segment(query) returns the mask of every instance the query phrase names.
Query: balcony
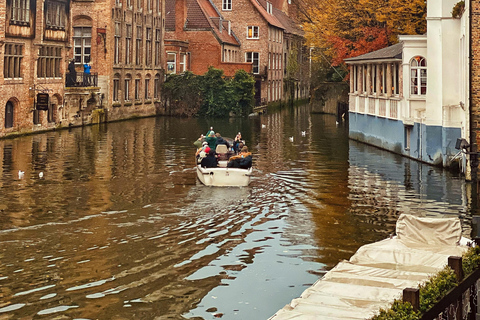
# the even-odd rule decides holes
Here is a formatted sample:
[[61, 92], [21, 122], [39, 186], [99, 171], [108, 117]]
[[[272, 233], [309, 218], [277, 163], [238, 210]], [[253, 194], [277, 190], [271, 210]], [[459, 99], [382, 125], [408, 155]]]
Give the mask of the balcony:
[[75, 87], [79, 88], [86, 87], [98, 87], [98, 73], [89, 73], [77, 72], [74, 76], [73, 78], [72, 75], [68, 73], [66, 75], [66, 87]]

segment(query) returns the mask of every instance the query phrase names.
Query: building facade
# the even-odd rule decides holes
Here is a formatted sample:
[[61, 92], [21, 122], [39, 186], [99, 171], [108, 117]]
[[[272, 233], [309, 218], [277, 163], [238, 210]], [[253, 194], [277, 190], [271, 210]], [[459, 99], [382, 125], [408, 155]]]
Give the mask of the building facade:
[[350, 66], [351, 77], [350, 84], [349, 112], [350, 119], [349, 135], [354, 139], [369, 143], [418, 160], [436, 165], [449, 166], [453, 162], [459, 161], [468, 176], [469, 166], [465, 165], [469, 157], [458, 148], [457, 139], [469, 140], [470, 128], [468, 89], [468, 13], [459, 18], [452, 18], [452, 8], [456, 4], [456, 0], [438, 0], [429, 3], [427, 10], [427, 34], [416, 36], [399, 36], [400, 44], [371, 53], [345, 60]]
[[[69, 104], [72, 110], [81, 111], [82, 117], [86, 117], [88, 121], [95, 121], [92, 110], [101, 109], [107, 120], [117, 120], [135, 116], [147, 116], [162, 112], [163, 106], [161, 99], [161, 86], [164, 76], [164, 0], [114, 0], [96, 1], [72, 0], [72, 36], [70, 40], [72, 44], [71, 57], [75, 58], [75, 64], [77, 71], [81, 72], [84, 64], [88, 62], [91, 66], [91, 71], [98, 75], [98, 92], [91, 92], [90, 87], [83, 86], [83, 91], [75, 88], [67, 92]], [[85, 99], [90, 100], [90, 104], [85, 104]]]
[[65, 60], [66, 62], [69, 52], [70, 22], [70, 1], [64, 0], [49, 1], [23, 0], [17, 1], [8, 0], [0, 2], [0, 67], [3, 71], [0, 77], [1, 94], [0, 99], [0, 137], [8, 135], [47, 129], [58, 125], [63, 119]]

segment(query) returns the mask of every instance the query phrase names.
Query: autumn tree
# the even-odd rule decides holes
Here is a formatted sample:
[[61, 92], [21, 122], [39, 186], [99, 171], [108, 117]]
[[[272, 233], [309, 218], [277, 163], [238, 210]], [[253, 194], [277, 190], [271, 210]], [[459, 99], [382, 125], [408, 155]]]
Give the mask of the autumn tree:
[[343, 59], [374, 51], [397, 42], [397, 36], [401, 34], [423, 34], [426, 30], [426, 0], [413, 0], [409, 1], [399, 0], [298, 0], [298, 7], [304, 18], [303, 26], [308, 45], [320, 49], [321, 54], [329, 58], [333, 65], [338, 65], [342, 63]]

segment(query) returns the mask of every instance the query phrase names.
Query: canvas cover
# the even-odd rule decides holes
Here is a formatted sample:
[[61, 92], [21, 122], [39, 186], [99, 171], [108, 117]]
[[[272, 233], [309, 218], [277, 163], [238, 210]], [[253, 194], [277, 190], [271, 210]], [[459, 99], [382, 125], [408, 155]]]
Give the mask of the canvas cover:
[[447, 265], [449, 256], [460, 256], [468, 248], [464, 245], [460, 245], [461, 233], [461, 225], [459, 220], [454, 218], [423, 218], [402, 214], [398, 219], [396, 227], [397, 237], [362, 246], [349, 260], [341, 262], [313, 285], [302, 293], [301, 297], [293, 300], [269, 319], [274, 320], [362, 319], [368, 319], [377, 314], [380, 308], [388, 308], [395, 299], [401, 299], [403, 289], [409, 287], [414, 288]]

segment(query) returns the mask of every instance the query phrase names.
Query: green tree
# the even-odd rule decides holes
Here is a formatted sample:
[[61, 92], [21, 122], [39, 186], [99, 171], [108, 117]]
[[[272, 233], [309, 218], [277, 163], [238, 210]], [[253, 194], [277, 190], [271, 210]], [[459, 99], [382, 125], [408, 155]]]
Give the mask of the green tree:
[[241, 115], [245, 116], [252, 112], [253, 107], [254, 103], [254, 99], [255, 89], [254, 90], [255, 81], [253, 77], [244, 70], [237, 70], [235, 74], [233, 79], [229, 83], [229, 87], [231, 88], [232, 96], [231, 94], [232, 99], [231, 103], [232, 107], [231, 111], [237, 115]]
[[227, 92], [227, 84], [223, 76], [224, 74], [222, 70], [211, 67], [208, 70], [201, 78], [200, 83], [200, 90], [202, 94], [202, 103], [198, 114], [202, 116], [221, 117], [225, 117], [229, 115], [229, 100]]

